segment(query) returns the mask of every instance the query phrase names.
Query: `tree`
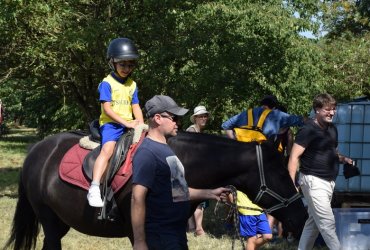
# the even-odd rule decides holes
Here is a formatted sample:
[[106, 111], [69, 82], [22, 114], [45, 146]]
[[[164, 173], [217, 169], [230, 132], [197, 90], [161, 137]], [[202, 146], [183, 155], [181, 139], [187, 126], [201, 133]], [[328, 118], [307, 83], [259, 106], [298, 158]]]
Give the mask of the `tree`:
[[325, 89], [331, 90], [340, 101], [347, 101], [360, 96], [366, 95], [370, 96], [370, 79], [369, 75], [370, 69], [370, 60], [369, 56], [370, 46], [370, 33], [369, 33], [361, 38], [351, 37], [353, 38], [337, 38], [336, 40], [326, 39], [322, 41], [322, 49], [325, 50], [325, 67], [324, 74], [331, 76], [331, 81], [328, 81], [325, 85]]
[[370, 31], [370, 2], [367, 0], [343, 0], [339, 1], [330, 1], [326, 3], [323, 9], [324, 16], [323, 17], [324, 23], [329, 31], [328, 37], [333, 38], [339, 36], [345, 36], [350, 35], [360, 36], [365, 33]]
[[262, 96], [269, 94], [275, 94], [293, 112], [306, 113], [310, 104], [312, 93], [320, 91], [323, 79], [320, 72], [320, 52], [312, 42], [299, 36], [297, 32], [301, 29], [302, 21], [294, 17], [294, 10], [285, 7], [278, 1], [219, 1], [200, 5], [193, 11], [185, 13], [183, 22], [187, 24], [180, 25], [183, 44], [179, 47], [188, 50], [188, 59], [184, 60], [176, 75], [181, 75], [183, 89], [180, 93], [192, 108], [201, 101], [211, 108], [213, 114], [215, 114], [216, 128], [228, 117], [250, 106], [257, 105]]
[[347, 101], [356, 97], [367, 95], [369, 96], [370, 91], [370, 79], [368, 75], [369, 69], [369, 61], [368, 56], [370, 49], [370, 45], [369, 40], [370, 36], [369, 32], [370, 28], [369, 24], [370, 12], [370, 2], [361, 0], [351, 1], [332, 1], [325, 4], [323, 10], [323, 20], [326, 28], [329, 32], [320, 42], [320, 46], [325, 56], [325, 68], [324, 73], [330, 76], [331, 81], [326, 84], [325, 88], [333, 90], [339, 100]]
[[[144, 0], [120, 1], [116, 0], [102, 1], [53, 0], [47, 1], [32, 0], [28, 1], [0, 1], [0, 41], [3, 46], [1, 53], [0, 84], [10, 91], [17, 83], [17, 88], [25, 93], [20, 101], [25, 112], [25, 119], [45, 134], [65, 129], [82, 128], [99, 115], [97, 85], [109, 72], [105, 57], [106, 48], [110, 40], [117, 37], [128, 37], [134, 40], [138, 47], [141, 55], [139, 66], [134, 73], [134, 79], [138, 82], [141, 105], [155, 94], [167, 94], [183, 105], [192, 108], [201, 103], [207, 105], [214, 115], [211, 129], [219, 129], [222, 121], [244, 108], [256, 105], [259, 99], [266, 94], [275, 94], [291, 112], [306, 113], [309, 109], [313, 95], [325, 90], [329, 70], [325, 70], [325, 51], [314, 41], [301, 37], [298, 33], [303, 30], [317, 27], [310, 20], [319, 7], [313, 0], [287, 1], [216, 0], [178, 1], [174, 0], [162, 1]], [[301, 17], [294, 16], [298, 10]]]

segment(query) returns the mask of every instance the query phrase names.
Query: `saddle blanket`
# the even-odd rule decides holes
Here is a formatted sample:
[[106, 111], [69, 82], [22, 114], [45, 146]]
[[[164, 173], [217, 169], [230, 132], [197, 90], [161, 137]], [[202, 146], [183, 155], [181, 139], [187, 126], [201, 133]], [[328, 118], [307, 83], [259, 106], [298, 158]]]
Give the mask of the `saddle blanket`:
[[[76, 144], [67, 151], [62, 160], [59, 167], [59, 175], [61, 179], [67, 182], [87, 190], [89, 189], [91, 180], [87, 178], [83, 171], [82, 165], [85, 157], [90, 151], [79, 146], [79, 144]], [[113, 179], [111, 186], [114, 193], [121, 189], [127, 182], [130, 178], [132, 174], [132, 158], [138, 146], [138, 143], [131, 145], [127, 154], [126, 159], [123, 164], [117, 172]]]

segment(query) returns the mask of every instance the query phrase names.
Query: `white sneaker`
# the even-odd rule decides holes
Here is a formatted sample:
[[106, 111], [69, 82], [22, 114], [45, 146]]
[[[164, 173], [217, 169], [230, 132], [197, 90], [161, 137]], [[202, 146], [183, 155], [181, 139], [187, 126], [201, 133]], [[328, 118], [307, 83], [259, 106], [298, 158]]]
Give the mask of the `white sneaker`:
[[101, 198], [100, 189], [97, 187], [90, 187], [90, 188], [87, 195], [88, 202], [90, 206], [95, 207], [103, 207], [103, 202]]

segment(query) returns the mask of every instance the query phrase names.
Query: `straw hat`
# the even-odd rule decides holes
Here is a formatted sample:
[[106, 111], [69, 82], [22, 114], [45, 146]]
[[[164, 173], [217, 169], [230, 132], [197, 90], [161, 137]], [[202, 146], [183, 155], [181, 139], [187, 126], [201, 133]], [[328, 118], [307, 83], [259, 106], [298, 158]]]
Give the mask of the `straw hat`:
[[191, 122], [194, 123], [194, 120], [195, 116], [199, 115], [206, 114], [210, 115], [210, 112], [207, 111], [205, 106], [198, 106], [194, 108], [194, 113], [190, 118]]

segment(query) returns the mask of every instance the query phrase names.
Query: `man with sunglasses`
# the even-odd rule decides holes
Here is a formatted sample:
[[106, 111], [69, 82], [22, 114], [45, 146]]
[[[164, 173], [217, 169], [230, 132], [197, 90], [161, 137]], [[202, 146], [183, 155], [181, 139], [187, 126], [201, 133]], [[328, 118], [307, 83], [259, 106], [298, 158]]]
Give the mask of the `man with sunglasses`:
[[189, 188], [185, 179], [184, 167], [167, 143], [168, 138], [177, 135], [178, 127], [177, 123], [178, 118], [186, 114], [188, 110], [178, 106], [174, 100], [167, 96], [157, 95], [146, 102], [145, 107], [148, 120], [149, 130], [147, 136], [139, 147], [133, 159], [133, 167], [131, 211], [131, 218], [134, 237], [134, 250], [184, 250], [188, 249], [187, 243], [186, 232], [187, 220], [190, 214], [190, 205], [189, 200], [212, 199], [226, 199], [228, 189], [224, 188], [219, 188], [210, 190]]
[[100, 93], [101, 113], [99, 121], [101, 137], [101, 150], [99, 155], [96, 160], [93, 171], [93, 179], [88, 192], [87, 198], [90, 206], [97, 207], [102, 207], [103, 203], [99, 187], [101, 179], [107, 168], [110, 159], [113, 153], [116, 143], [120, 137], [127, 129], [136, 127], [139, 123], [143, 123], [143, 115], [139, 104], [138, 93], [136, 82], [132, 80], [131, 75], [136, 65], [139, 55], [137, 49], [132, 41], [127, 38], [116, 38], [110, 42], [107, 52], [108, 63], [112, 71], [108, 76], [103, 79], [98, 88]]

